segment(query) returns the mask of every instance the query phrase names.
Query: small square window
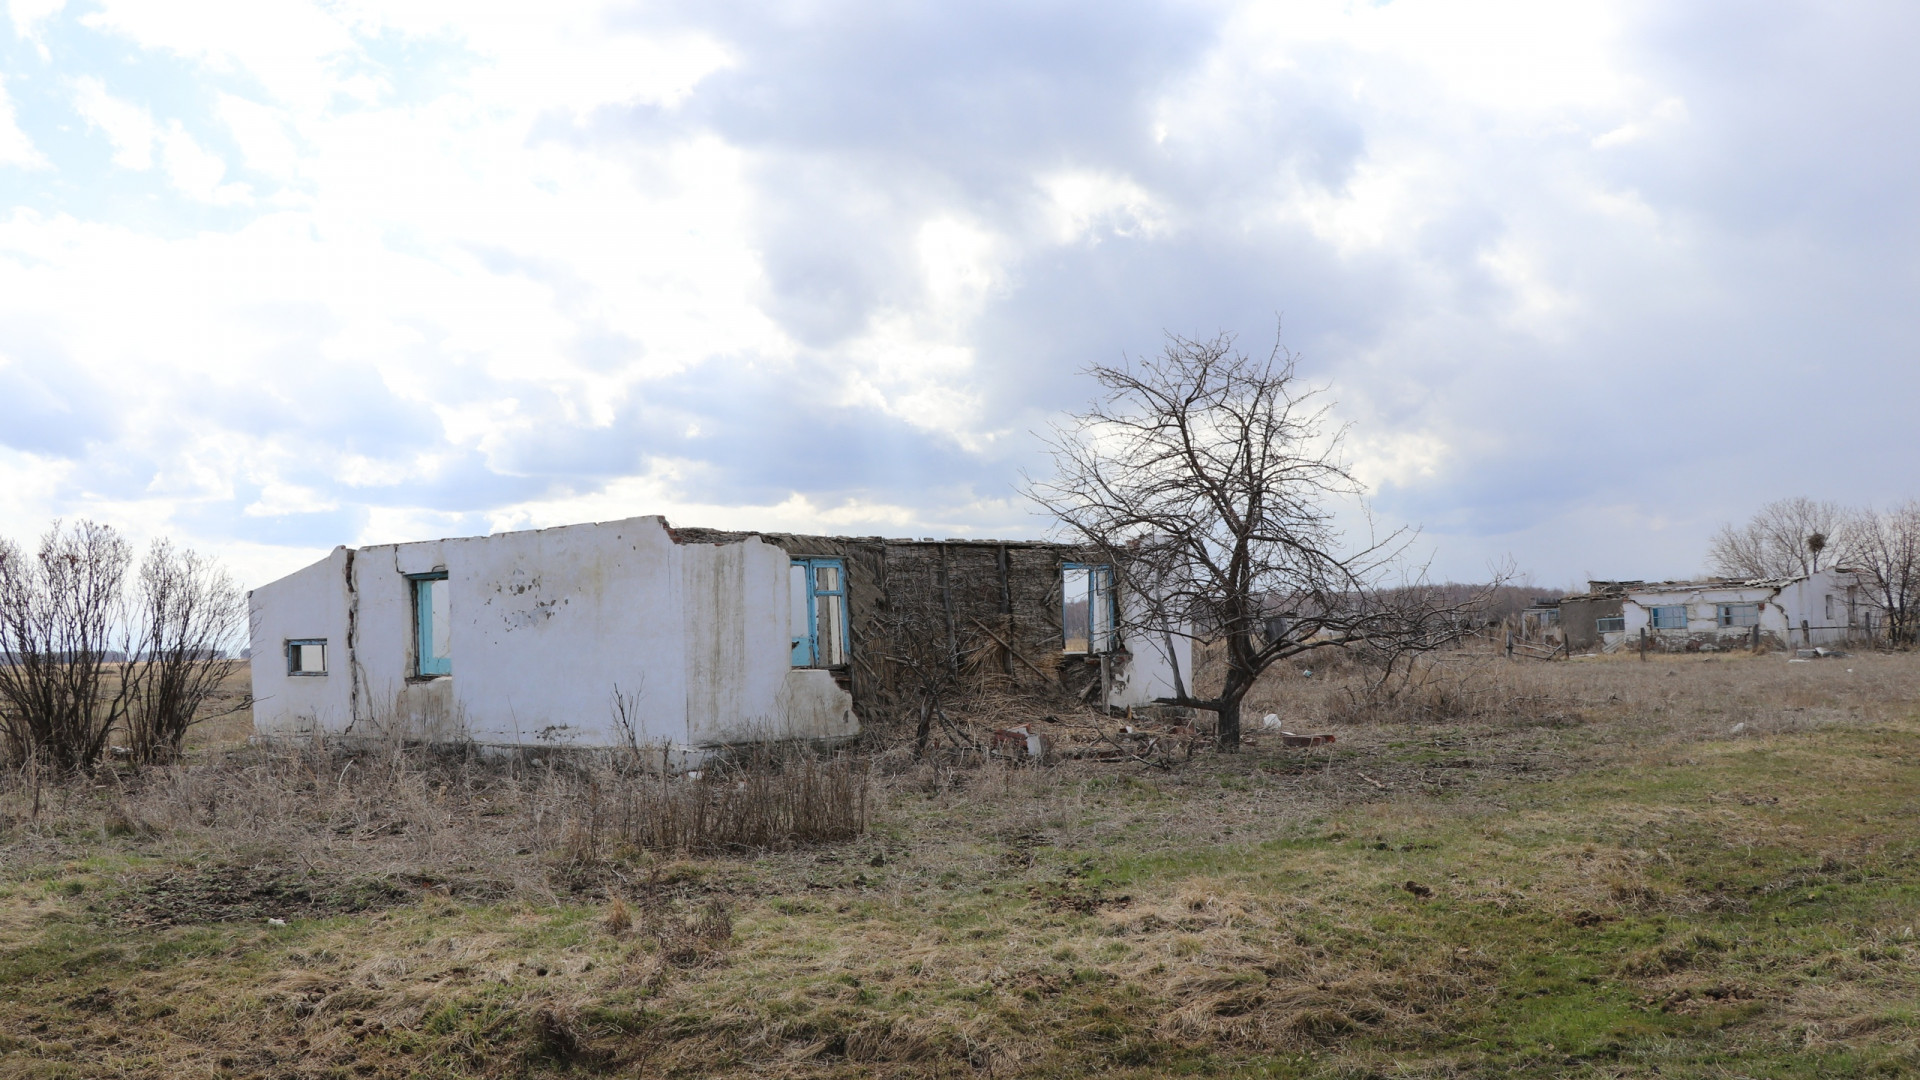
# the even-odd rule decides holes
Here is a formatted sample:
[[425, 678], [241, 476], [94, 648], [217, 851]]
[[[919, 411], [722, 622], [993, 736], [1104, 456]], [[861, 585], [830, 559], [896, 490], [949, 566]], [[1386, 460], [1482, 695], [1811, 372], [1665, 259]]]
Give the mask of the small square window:
[[285, 643], [289, 676], [323, 676], [327, 674], [326, 639], [296, 639]]

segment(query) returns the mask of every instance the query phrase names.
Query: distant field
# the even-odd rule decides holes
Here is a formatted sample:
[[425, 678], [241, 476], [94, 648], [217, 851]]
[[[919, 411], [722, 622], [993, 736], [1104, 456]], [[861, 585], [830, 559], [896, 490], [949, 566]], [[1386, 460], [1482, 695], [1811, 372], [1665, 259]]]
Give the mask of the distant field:
[[0, 794], [0, 1076], [908, 1076], [1785, 1077], [1903, 1075], [1920, 1071], [1920, 743], [1920, 656], [1864, 656], [1793, 664], [1776, 655], [1512, 663], [1460, 654], [1389, 706], [1363, 697], [1362, 673], [1335, 665], [1283, 672], [1257, 692], [1256, 711], [1339, 736], [1334, 748], [1286, 751], [1260, 738], [1237, 758], [1203, 753], [1169, 772], [1123, 763], [953, 769], [914, 763], [897, 748], [873, 758], [872, 829], [858, 841], [794, 851], [711, 857], [655, 856], [604, 839], [615, 782], [565, 780], [538, 766], [450, 762], [402, 752], [346, 757], [247, 750], [239, 717], [196, 733], [194, 762], [174, 770], [37, 790], [15, 779]]

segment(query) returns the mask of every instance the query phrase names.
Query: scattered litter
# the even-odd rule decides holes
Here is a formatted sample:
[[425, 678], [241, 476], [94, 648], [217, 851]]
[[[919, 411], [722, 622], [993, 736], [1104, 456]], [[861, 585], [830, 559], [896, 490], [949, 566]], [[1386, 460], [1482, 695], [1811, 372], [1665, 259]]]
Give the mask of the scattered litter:
[[1300, 673], [1302, 677], [1311, 678], [1314, 674], [1312, 669], [1302, 669]]
[[1265, 730], [1279, 730], [1283, 725], [1277, 714], [1269, 713], [1263, 717], [1261, 726]]
[[288, 924], [285, 919], [270, 917], [266, 919], [268, 926], [279, 927], [284, 927]]
[[1331, 734], [1300, 734], [1282, 730], [1279, 734], [1284, 745], [1291, 747], [1308, 747], [1333, 743], [1337, 741], [1335, 736]]
[[1358, 773], [1357, 775], [1363, 780], [1379, 789], [1384, 791], [1389, 789], [1385, 785], [1363, 773]]
[[1748, 728], [1746, 722], [1738, 722], [1731, 727], [1730, 734], [1739, 734], [1743, 732]]
[[[1043, 759], [1050, 756], [1055, 742], [1050, 736], [1032, 731], [1028, 724], [1015, 727], [995, 730], [991, 737], [992, 752], [1005, 756], [1024, 756], [1034, 759]], [[1131, 726], [1127, 726], [1122, 734], [1133, 734]]]

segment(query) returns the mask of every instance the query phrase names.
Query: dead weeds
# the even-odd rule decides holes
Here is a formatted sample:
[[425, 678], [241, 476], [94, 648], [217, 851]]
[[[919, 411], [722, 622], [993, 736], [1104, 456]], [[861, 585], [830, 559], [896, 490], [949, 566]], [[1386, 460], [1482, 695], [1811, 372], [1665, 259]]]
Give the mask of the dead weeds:
[[[35, 816], [22, 790], [0, 791], [1, 1076], [247, 1074], [936, 1076], [956, 1069], [1029, 1076], [1265, 1070], [1277, 1075], [1649, 1073], [1688, 1075], [1861, 1072], [1912, 1065], [1919, 1033], [1904, 1003], [1919, 993], [1920, 853], [1904, 830], [1920, 765], [1912, 746], [1920, 666], [1903, 656], [1791, 665], [1764, 658], [1512, 663], [1470, 655], [1445, 661], [1405, 709], [1339, 712], [1366, 672], [1325, 664], [1263, 682], [1250, 714], [1276, 713], [1291, 730], [1338, 730], [1333, 746], [1272, 747], [1151, 764], [1056, 755], [1052, 766], [882, 749], [871, 763], [867, 830], [822, 845], [669, 853], [630, 841], [616, 792], [591, 772], [430, 756], [232, 753], [44, 798]], [[1055, 747], [1076, 745], [1066, 715], [1037, 706], [963, 714], [962, 733], [1059, 720]]]

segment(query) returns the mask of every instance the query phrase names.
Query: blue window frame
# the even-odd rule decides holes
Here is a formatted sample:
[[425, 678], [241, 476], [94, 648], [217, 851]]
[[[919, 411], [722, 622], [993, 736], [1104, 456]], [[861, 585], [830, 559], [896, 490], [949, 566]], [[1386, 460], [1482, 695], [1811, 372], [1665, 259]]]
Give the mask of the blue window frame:
[[1068, 562], [1062, 566], [1062, 604], [1063, 652], [1070, 654], [1097, 654], [1113, 651], [1116, 645], [1117, 607], [1112, 566]]
[[1760, 619], [1759, 603], [1737, 603], [1735, 604], [1721, 604], [1717, 606], [1717, 623], [1720, 628], [1741, 628], [1758, 626]]
[[1608, 633], [1625, 632], [1625, 621], [1624, 616], [1606, 616], [1596, 618], [1595, 623], [1596, 633]]
[[422, 677], [451, 675], [450, 640], [450, 595], [446, 572], [442, 571], [430, 574], [410, 575], [415, 617], [415, 674]]
[[790, 664], [794, 667], [836, 667], [848, 663], [848, 618], [845, 564], [840, 558], [800, 557], [792, 560], [790, 568], [790, 634], [792, 646]]
[[1666, 629], [1685, 630], [1688, 626], [1688, 614], [1686, 605], [1667, 605], [1651, 607], [1652, 628], [1658, 630]]

